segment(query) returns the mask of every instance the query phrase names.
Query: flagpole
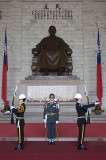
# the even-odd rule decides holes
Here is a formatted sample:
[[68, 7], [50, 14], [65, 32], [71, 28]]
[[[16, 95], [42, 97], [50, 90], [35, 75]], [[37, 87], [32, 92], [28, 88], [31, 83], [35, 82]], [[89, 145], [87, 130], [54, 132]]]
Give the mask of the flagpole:
[[[7, 25], [6, 23], [5, 29], [6, 35], [6, 40], [7, 38]], [[9, 105], [9, 101], [7, 101], [7, 103], [6, 107], [9, 109], [10, 109]], [[8, 66], [8, 54], [7, 56], [7, 68]], [[8, 92], [8, 82], [7, 84], [7, 94]], [[7, 83], [8, 81], [8, 76], [7, 77]], [[8, 98], [8, 93], [7, 95], [7, 100]], [[8, 72], [6, 73], [8, 74]]]
[[[6, 40], [7, 42], [7, 23], [5, 27]], [[6, 101], [6, 106], [4, 106], [5, 109], [8, 104], [7, 103], [7, 98]], [[6, 98], [7, 96], [8, 91], [6, 94]], [[7, 80], [7, 76], [6, 74], [6, 78]], [[6, 85], [7, 87], [7, 83], [6, 81]]]
[[103, 96], [102, 93], [103, 95], [102, 91], [103, 93], [102, 86], [102, 77], [101, 64], [101, 56], [100, 43], [99, 33], [99, 29], [98, 27], [98, 31], [97, 42], [97, 96], [100, 102], [100, 106], [102, 106], [102, 97]]
[[8, 64], [7, 51], [7, 41], [6, 30], [6, 26], [5, 29], [5, 35], [4, 48], [4, 52], [3, 63], [3, 67], [2, 80], [2, 92], [1, 97], [4, 103], [4, 109], [6, 107], [7, 103], [7, 78]]
[[[7, 76], [7, 100], [7, 104], [5, 108], [6, 110], [10, 110], [10, 108], [8, 98], [8, 77], [9, 76]], [[7, 38], [7, 23], [5, 27], [6, 35], [6, 40]], [[7, 55], [7, 68], [8, 66], [8, 53]], [[7, 73], [7, 74], [8, 75], [8, 72]], [[8, 68], [7, 70], [8, 71]]]

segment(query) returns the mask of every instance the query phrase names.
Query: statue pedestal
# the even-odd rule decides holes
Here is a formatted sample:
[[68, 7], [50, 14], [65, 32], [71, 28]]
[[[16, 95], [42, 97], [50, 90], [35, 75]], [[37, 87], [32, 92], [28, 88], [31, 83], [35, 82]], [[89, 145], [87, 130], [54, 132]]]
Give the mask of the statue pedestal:
[[58, 101], [74, 101], [74, 97], [77, 92], [77, 86], [75, 85], [71, 86], [65, 85], [55, 85], [57, 84], [51, 85], [45, 85], [45, 86], [41, 84], [40, 86], [27, 86], [27, 101], [30, 102], [43, 101], [47, 101], [50, 99], [48, 98], [51, 93], [53, 93], [55, 95], [55, 99]]
[[21, 80], [20, 85], [20, 93], [22, 93], [26, 94], [28, 103], [29, 102], [35, 102], [39, 101], [39, 102], [48, 100], [49, 95], [50, 93], [54, 93], [56, 97], [56, 100], [61, 101], [75, 101], [74, 98], [76, 93], [81, 93], [84, 98], [84, 81], [80, 80], [74, 76], [36, 76], [32, 78], [34, 79], [32, 80]]

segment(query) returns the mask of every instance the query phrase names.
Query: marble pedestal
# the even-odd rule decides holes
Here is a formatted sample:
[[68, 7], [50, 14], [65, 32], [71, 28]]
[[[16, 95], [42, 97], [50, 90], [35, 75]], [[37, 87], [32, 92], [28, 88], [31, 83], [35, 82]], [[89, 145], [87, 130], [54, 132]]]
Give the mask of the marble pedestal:
[[[74, 97], [76, 93], [81, 93], [83, 97], [84, 97], [84, 81], [77, 78], [75, 80], [75, 76], [59, 76], [61, 77], [55, 76], [39, 76], [31, 80], [21, 80], [20, 85], [20, 93], [22, 93], [26, 94], [28, 103], [29, 102], [33, 102], [49, 100], [48, 99], [50, 93], [54, 93], [56, 97], [56, 100], [61, 101], [74, 101]], [[84, 102], [84, 98], [83, 99]]]

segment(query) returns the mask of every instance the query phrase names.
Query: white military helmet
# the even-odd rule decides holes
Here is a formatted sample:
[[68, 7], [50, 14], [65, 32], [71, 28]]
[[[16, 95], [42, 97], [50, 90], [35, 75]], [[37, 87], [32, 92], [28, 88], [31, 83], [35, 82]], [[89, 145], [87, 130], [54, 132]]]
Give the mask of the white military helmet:
[[82, 95], [79, 93], [78, 92], [75, 96], [75, 99], [82, 99]]
[[19, 99], [26, 99], [26, 98], [25, 94], [20, 94], [19, 97]]

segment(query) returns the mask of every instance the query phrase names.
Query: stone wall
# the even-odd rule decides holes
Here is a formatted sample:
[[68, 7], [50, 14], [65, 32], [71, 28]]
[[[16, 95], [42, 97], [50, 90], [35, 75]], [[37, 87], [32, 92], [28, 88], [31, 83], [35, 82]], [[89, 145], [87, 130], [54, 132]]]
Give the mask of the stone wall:
[[[97, 38], [98, 26], [100, 31], [101, 52], [102, 60], [102, 67], [103, 89], [103, 105], [105, 108], [106, 98], [105, 100], [106, 92], [106, 1], [101, 1], [103, 2], [91, 0], [89, 2], [86, 0], [69, 1], [71, 0], [63, 1], [51, 1], [43, 2], [43, 0], [39, 1], [31, 1], [9, 0], [7, 1], [0, 1], [0, 10], [2, 13], [2, 17], [0, 20], [0, 64], [1, 67], [0, 72], [0, 97], [1, 95], [2, 73], [3, 60], [4, 48], [4, 43], [5, 27], [7, 28], [8, 52], [8, 74], [7, 72], [8, 80], [7, 84], [8, 86], [8, 99], [11, 103], [13, 92], [15, 88], [16, 84], [19, 85], [21, 80], [24, 80], [27, 76], [32, 74], [31, 71], [31, 65], [32, 55], [31, 51], [34, 46], [39, 43], [43, 37], [48, 36], [48, 29], [50, 25], [55, 25], [57, 30], [57, 34], [56, 35], [64, 39], [65, 42], [69, 44], [70, 47], [73, 51], [72, 57], [73, 63], [73, 75], [77, 75], [82, 80], [85, 82], [90, 97], [90, 101], [94, 101], [97, 100], [96, 93], [96, 80], [97, 46]], [[46, 16], [41, 19], [35, 18], [35, 11], [40, 11], [40, 15], [42, 9], [43, 11], [47, 3], [48, 10], [56, 11], [56, 6], [58, 3], [57, 11], [60, 7], [63, 12], [70, 11], [71, 18], [65, 18], [63, 14], [63, 19], [61, 16], [53, 19], [53, 14], [51, 15], [51, 19]], [[1, 99], [0, 103], [1, 109], [3, 105]], [[17, 94], [19, 94], [19, 89]]]

